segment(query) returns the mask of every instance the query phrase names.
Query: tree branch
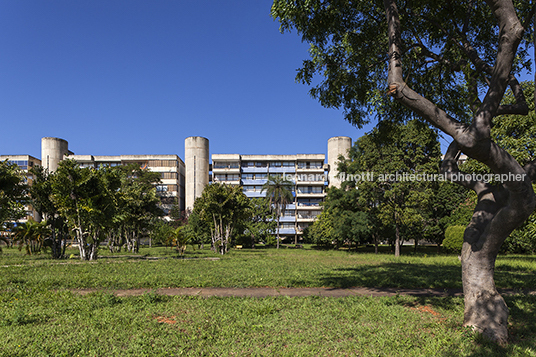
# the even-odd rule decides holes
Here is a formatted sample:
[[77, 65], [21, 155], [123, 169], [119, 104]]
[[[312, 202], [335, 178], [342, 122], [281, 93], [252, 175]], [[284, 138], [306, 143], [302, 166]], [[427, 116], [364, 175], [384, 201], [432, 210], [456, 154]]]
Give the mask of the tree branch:
[[473, 175], [461, 171], [458, 166], [458, 162], [461, 152], [458, 147], [457, 143], [454, 140], [449, 146], [441, 165], [440, 172], [445, 175], [448, 180], [475, 191], [479, 195], [485, 191], [489, 191], [491, 189], [491, 185], [479, 180], [475, 180]]
[[512, 105], [500, 105], [497, 110], [497, 115], [511, 114], [528, 115], [529, 109], [521, 86], [517, 80], [514, 75], [510, 75], [509, 84], [510, 88], [511, 88], [515, 98], [516, 103]]

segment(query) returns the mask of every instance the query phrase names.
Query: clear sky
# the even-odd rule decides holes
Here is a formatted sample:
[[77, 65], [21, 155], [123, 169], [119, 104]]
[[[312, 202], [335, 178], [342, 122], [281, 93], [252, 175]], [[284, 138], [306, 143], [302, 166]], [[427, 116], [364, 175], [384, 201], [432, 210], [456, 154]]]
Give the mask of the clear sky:
[[370, 128], [359, 130], [344, 121], [342, 111], [324, 108], [308, 95], [308, 87], [294, 81], [296, 70], [308, 56], [307, 47], [296, 33], [280, 34], [278, 24], [270, 16], [271, 0], [75, 0], [24, 0], [0, 1], [0, 154], [28, 154], [40, 158], [40, 139], [46, 136], [63, 138], [69, 142], [69, 149], [76, 154], [110, 155], [131, 154], [176, 154], [184, 158], [184, 139], [189, 136], [203, 136], [210, 139], [210, 153], [271, 154], [326, 153], [328, 137], [344, 135], [357, 138]]

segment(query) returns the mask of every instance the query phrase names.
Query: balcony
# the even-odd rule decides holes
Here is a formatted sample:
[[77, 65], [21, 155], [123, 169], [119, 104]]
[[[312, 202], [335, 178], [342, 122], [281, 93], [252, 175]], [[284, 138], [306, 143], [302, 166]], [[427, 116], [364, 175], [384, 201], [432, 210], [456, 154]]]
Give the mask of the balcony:
[[264, 185], [267, 181], [266, 179], [242, 179], [242, 184], [245, 185], [260, 185], [260, 186]]
[[267, 173], [268, 171], [268, 167], [242, 167], [241, 170], [242, 173]]
[[244, 194], [249, 198], [256, 198], [265, 197], [266, 195], [266, 193], [265, 192], [253, 191], [244, 191]]
[[270, 167], [268, 171], [271, 173], [295, 173], [296, 171], [295, 167]]
[[[295, 228], [283, 228], [279, 229], [279, 234], [296, 234], [296, 232]], [[276, 230], [277, 232], [277, 229]]]

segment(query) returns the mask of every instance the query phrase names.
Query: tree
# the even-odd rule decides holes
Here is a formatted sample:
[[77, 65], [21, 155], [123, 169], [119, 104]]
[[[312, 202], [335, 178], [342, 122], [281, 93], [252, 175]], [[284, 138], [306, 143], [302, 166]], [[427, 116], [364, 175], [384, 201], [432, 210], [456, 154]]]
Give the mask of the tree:
[[334, 246], [338, 247], [344, 244], [355, 244], [356, 245], [365, 243], [370, 233], [371, 223], [368, 214], [360, 204], [358, 199], [360, 192], [355, 188], [347, 188], [344, 184], [342, 188], [333, 187], [328, 189], [327, 195], [323, 203], [324, 208], [321, 214], [308, 231], [308, 237], [315, 244], [326, 246]]
[[73, 160], [63, 160], [59, 165], [54, 175], [52, 186], [52, 200], [60, 213], [64, 218], [69, 228], [74, 235], [78, 244], [81, 260], [97, 260], [98, 245], [105, 237], [106, 230], [110, 228], [116, 208], [116, 195], [120, 187], [120, 181], [118, 173], [114, 168], [102, 168], [98, 169], [82, 168]]
[[[274, 0], [271, 14], [280, 21], [282, 31], [296, 28], [304, 40], [311, 43], [311, 60], [306, 60], [296, 79], [310, 84], [314, 75], [319, 72], [325, 79], [310, 91], [324, 105], [330, 107], [344, 107], [347, 120], [359, 126], [367, 122], [370, 111], [375, 111], [379, 117], [400, 121], [417, 116], [453, 139], [443, 161], [442, 170], [451, 180], [477, 193], [478, 201], [472, 218], [465, 232], [462, 253], [462, 276], [465, 304], [464, 323], [501, 344], [507, 341], [508, 308], [496, 289], [493, 278], [496, 257], [502, 244], [511, 232], [522, 224], [534, 210], [536, 200], [531, 181], [536, 179], [536, 157], [530, 157], [524, 166], [505, 149], [492, 140], [491, 131], [493, 118], [503, 114], [527, 115], [528, 109], [522, 89], [516, 77], [522, 68], [530, 67], [528, 48], [532, 46], [530, 25], [535, 9], [531, 2], [506, 0], [468, 1], [455, 2], [443, 0], [432, 3], [418, 0], [401, 2], [394, 0], [356, 2], [313, 0], [308, 1]], [[503, 180], [494, 185], [461, 173], [456, 161], [461, 152], [484, 164]], [[514, 94], [515, 104], [501, 103], [508, 85]]]
[[[419, 121], [412, 120], [405, 125], [383, 122], [371, 132], [361, 137], [355, 144], [355, 149], [350, 151], [350, 156], [357, 164], [356, 168], [367, 168], [366, 172], [352, 172], [354, 180], [351, 187], [355, 186], [360, 193], [356, 198], [363, 207], [368, 207], [370, 214], [376, 216], [375, 222], [387, 223], [394, 227], [395, 238], [392, 242], [394, 246], [395, 256], [400, 256], [400, 247], [404, 235], [417, 241], [423, 237], [424, 227], [430, 220], [428, 213], [438, 181], [434, 181], [438, 171], [440, 158], [440, 149], [436, 133]], [[347, 162], [346, 167], [350, 166]]]
[[120, 173], [120, 188], [117, 202], [118, 206], [117, 213], [114, 217], [116, 227], [121, 232], [120, 235], [124, 237], [127, 245], [127, 249], [132, 252], [139, 252], [140, 241], [142, 232], [149, 229], [154, 221], [154, 218], [163, 215], [163, 211], [158, 207], [160, 201], [156, 191], [156, 186], [160, 181], [160, 173], [141, 168], [134, 164], [119, 167]]
[[294, 185], [282, 176], [277, 176], [269, 175], [266, 183], [263, 184], [261, 192], [266, 192], [266, 196], [270, 203], [274, 207], [277, 221], [277, 226], [276, 243], [277, 249], [279, 249], [280, 241], [280, 218], [284, 213], [287, 204], [291, 203], [295, 200], [292, 193]]
[[189, 218], [189, 224], [193, 233], [206, 232], [206, 226], [210, 230], [211, 246], [214, 252], [218, 252], [222, 255], [228, 251], [229, 246], [232, 242], [233, 237], [244, 232], [244, 224], [251, 216], [251, 202], [243, 192], [241, 187], [218, 183], [214, 183], [204, 188], [202, 195], [195, 200], [193, 211]]
[[24, 205], [27, 200], [26, 194], [27, 192], [27, 187], [24, 175], [17, 165], [6, 161], [0, 161], [0, 229], [2, 229], [7, 222], [15, 221], [25, 216], [25, 209]]
[[270, 236], [275, 232], [277, 225], [275, 214], [271, 207], [270, 201], [265, 198], [253, 198], [251, 201], [251, 219], [245, 222], [245, 229], [243, 243], [251, 246], [260, 241], [268, 242]]
[[19, 242], [19, 251], [24, 247], [28, 255], [40, 252], [43, 247], [46, 240], [50, 236], [50, 231], [47, 226], [48, 226], [47, 221], [37, 222], [33, 219], [29, 219], [29, 220], [19, 225], [15, 229], [15, 235], [14, 240]]
[[29, 189], [30, 197], [32, 206], [38, 213], [40, 218], [45, 220], [50, 228], [50, 236], [45, 243], [50, 247], [53, 259], [59, 259], [65, 256], [66, 243], [69, 236], [68, 229], [63, 216], [60, 215], [51, 198], [53, 177], [54, 173], [49, 173], [46, 169], [41, 166], [35, 166], [30, 171], [33, 176], [33, 182]]

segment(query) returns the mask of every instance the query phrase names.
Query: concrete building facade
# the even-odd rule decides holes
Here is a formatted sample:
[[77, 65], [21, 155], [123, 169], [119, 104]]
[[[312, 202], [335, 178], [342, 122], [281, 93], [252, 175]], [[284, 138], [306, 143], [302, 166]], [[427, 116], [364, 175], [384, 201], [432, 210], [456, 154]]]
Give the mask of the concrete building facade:
[[187, 169], [186, 172], [186, 189], [185, 206], [187, 210], [191, 210], [197, 197], [201, 196], [203, 190], [206, 185], [209, 184], [209, 140], [203, 137], [195, 136], [185, 138], [185, 164]]
[[337, 162], [340, 155], [347, 157], [348, 150], [351, 146], [351, 137], [336, 137], [328, 140], [328, 164], [325, 163], [326, 154], [266, 155], [216, 154], [211, 155], [212, 165], [211, 182], [217, 182], [242, 186], [246, 196], [252, 198], [265, 197], [266, 193], [262, 191], [262, 187], [267, 181], [269, 176], [283, 176], [293, 184], [293, 190], [294, 202], [286, 206], [284, 213], [280, 220], [280, 227], [279, 232], [282, 237], [290, 241], [299, 242], [305, 229], [320, 215], [322, 208], [321, 203], [325, 197], [327, 187], [340, 187], [340, 182], [337, 177]]
[[[245, 195], [251, 198], [266, 196], [261, 187], [267, 180], [269, 175], [283, 175], [293, 183], [294, 202], [288, 205], [281, 220], [280, 235], [297, 240], [303, 235], [304, 229], [310, 225], [321, 212], [321, 204], [326, 194], [326, 188], [330, 186], [340, 187], [340, 183], [337, 177], [337, 161], [340, 155], [346, 156], [353, 141], [348, 137], [336, 137], [328, 139], [327, 162], [325, 154], [265, 155], [217, 154], [209, 155], [209, 139], [199, 136], [185, 138], [185, 162], [178, 155], [118, 155], [114, 156], [76, 155], [70, 151], [68, 142], [62, 138], [44, 137], [41, 141], [41, 160], [28, 155], [0, 156], [0, 160], [9, 160], [17, 163], [22, 170], [27, 172], [32, 166], [41, 165], [51, 172], [55, 171], [61, 161], [67, 158], [75, 160], [80, 166], [97, 168], [102, 165], [114, 166], [134, 163], [151, 171], [161, 173], [161, 183], [156, 188], [162, 200], [162, 206], [167, 212], [176, 201], [181, 210], [191, 210], [197, 197], [201, 196], [204, 187], [212, 182], [223, 182], [229, 184], [242, 186]], [[35, 213], [28, 209], [28, 215], [37, 219]], [[28, 172], [27, 177], [31, 184], [32, 176]]]

